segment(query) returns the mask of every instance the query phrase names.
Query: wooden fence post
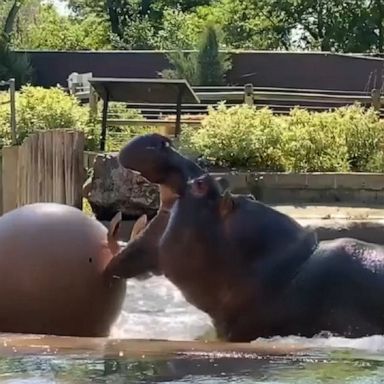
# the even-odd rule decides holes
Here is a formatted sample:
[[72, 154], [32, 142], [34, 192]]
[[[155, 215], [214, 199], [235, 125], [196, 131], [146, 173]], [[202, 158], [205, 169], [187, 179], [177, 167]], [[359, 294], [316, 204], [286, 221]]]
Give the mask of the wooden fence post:
[[253, 88], [253, 84], [246, 84], [244, 87], [244, 101], [247, 105], [252, 106], [254, 105], [254, 99]]
[[90, 85], [89, 101], [90, 111], [90, 116], [91, 120], [97, 118], [98, 110], [98, 98], [97, 94], [92, 85]]
[[10, 104], [11, 120], [11, 131], [12, 145], [16, 145], [17, 138], [16, 131], [16, 96], [15, 83], [15, 79], [11, 78], [9, 81]]
[[381, 90], [379, 89], [372, 89], [371, 94], [371, 100], [372, 98], [371, 105], [376, 111], [380, 112], [381, 106]]
[[19, 152], [19, 146], [12, 146], [10, 147], [3, 147], [2, 152], [2, 214], [6, 213], [18, 207], [18, 174]]

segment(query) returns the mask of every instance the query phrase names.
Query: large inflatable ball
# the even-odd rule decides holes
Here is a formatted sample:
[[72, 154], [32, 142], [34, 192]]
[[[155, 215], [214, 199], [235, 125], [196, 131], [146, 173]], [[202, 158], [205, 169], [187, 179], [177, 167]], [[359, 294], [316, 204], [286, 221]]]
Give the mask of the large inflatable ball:
[[68, 336], [101, 337], [108, 336], [111, 326], [119, 314], [124, 300], [126, 285], [124, 280], [108, 278], [103, 273], [106, 266], [117, 252], [119, 248], [113, 233], [96, 220], [89, 217], [79, 210], [69, 206], [52, 203], [37, 203], [18, 208], [0, 217], [0, 332], [46, 334]]

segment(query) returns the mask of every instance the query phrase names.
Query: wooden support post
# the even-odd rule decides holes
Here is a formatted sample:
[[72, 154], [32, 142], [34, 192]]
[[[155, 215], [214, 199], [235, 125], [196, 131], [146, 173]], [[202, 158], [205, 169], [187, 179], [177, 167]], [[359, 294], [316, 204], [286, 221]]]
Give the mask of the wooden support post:
[[376, 111], [380, 112], [381, 106], [381, 90], [379, 89], [372, 89], [371, 94], [371, 105]]
[[90, 86], [89, 100], [90, 114], [90, 119], [92, 120], [97, 118], [98, 108], [98, 96], [95, 90], [91, 84]]
[[16, 126], [16, 96], [15, 83], [15, 79], [11, 78], [9, 81], [10, 104], [11, 120], [10, 124], [11, 128], [11, 131], [12, 145], [16, 145], [17, 141]]
[[244, 101], [247, 105], [252, 106], [254, 105], [253, 88], [253, 84], [246, 84], [244, 87]]
[[176, 104], [176, 119], [175, 132], [175, 136], [176, 138], [180, 135], [181, 131], [181, 115], [182, 99], [184, 90], [180, 87], [178, 87], [177, 101]]
[[102, 120], [102, 126], [100, 142], [100, 149], [101, 151], [105, 151], [106, 142], [107, 128], [107, 117], [109, 101], [109, 93], [107, 90], [103, 105]]

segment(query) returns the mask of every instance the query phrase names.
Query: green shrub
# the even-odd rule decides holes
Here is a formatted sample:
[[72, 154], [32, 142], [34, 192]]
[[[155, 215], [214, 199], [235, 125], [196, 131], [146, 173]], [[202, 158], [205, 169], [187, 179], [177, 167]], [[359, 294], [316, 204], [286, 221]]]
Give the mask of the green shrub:
[[[29, 134], [38, 130], [61, 129], [78, 129], [85, 133], [87, 149], [94, 149], [98, 139], [95, 125], [89, 123], [89, 109], [80, 105], [74, 97], [69, 95], [59, 88], [53, 88], [47, 89], [40, 87], [24, 86], [16, 95], [17, 142], [21, 143]], [[9, 104], [0, 105], [0, 131], [1, 139], [0, 146], [9, 145], [11, 141]], [[7, 92], [2, 92], [0, 100], [9, 100], [9, 96]]]
[[379, 116], [373, 108], [366, 110], [361, 106], [357, 104], [350, 107], [344, 107], [339, 109], [334, 113], [337, 117], [340, 129], [343, 129], [345, 134], [349, 165], [352, 171], [366, 171], [376, 167], [382, 156], [384, 148], [384, 125]]
[[333, 112], [311, 112], [297, 108], [292, 110], [288, 116], [275, 116], [268, 108], [259, 109], [243, 105], [229, 108], [222, 104], [216, 110], [210, 109], [208, 115], [203, 119], [201, 128], [184, 128], [180, 142], [181, 151], [194, 156], [200, 155], [214, 165], [229, 167], [246, 168], [261, 171], [316, 172], [340, 172], [353, 171], [384, 172], [384, 124], [373, 109], [366, 110], [358, 104], [341, 108]]
[[283, 168], [282, 145], [282, 132], [277, 120], [269, 109], [257, 110], [244, 104], [230, 108], [227, 108], [224, 104], [220, 104], [217, 109], [210, 108], [208, 115], [202, 122], [201, 128], [197, 129], [184, 131], [181, 141], [181, 145], [185, 150], [198, 153], [214, 164], [227, 167], [249, 167], [266, 170], [279, 170]]
[[300, 109], [293, 109], [290, 113], [288, 117], [280, 117], [283, 126], [284, 156], [285, 170], [292, 172], [313, 172], [317, 171], [322, 172], [345, 171], [349, 170], [347, 149], [345, 141], [345, 137], [340, 127], [341, 123], [336, 113], [312, 113], [306, 110]]
[[10, 108], [8, 103], [9, 99], [9, 93], [4, 91], [0, 92], [0, 148], [11, 144], [10, 123]]
[[28, 134], [37, 130], [62, 129], [78, 129], [87, 132], [89, 128], [88, 124], [89, 112], [88, 108], [80, 106], [76, 98], [68, 94], [59, 88], [52, 88], [48, 89], [40, 87], [24, 86], [17, 95], [16, 102], [18, 140], [22, 141]]

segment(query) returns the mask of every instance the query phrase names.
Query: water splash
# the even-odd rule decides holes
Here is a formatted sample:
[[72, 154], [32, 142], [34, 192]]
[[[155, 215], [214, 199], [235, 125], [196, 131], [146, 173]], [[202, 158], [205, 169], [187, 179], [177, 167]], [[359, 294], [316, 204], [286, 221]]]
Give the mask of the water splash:
[[[154, 277], [145, 281], [127, 280], [127, 294], [122, 313], [112, 329], [111, 338], [159, 339], [176, 340], [194, 340], [213, 329], [212, 324], [208, 316], [187, 303], [178, 289], [164, 277]], [[268, 339], [259, 339], [253, 342], [271, 343], [277, 347], [296, 344], [303, 347], [313, 349], [347, 349], [363, 351], [371, 353], [384, 353], [384, 334], [356, 339], [350, 339], [325, 335], [312, 338], [307, 338], [294, 336], [286, 337], [276, 337]]]

